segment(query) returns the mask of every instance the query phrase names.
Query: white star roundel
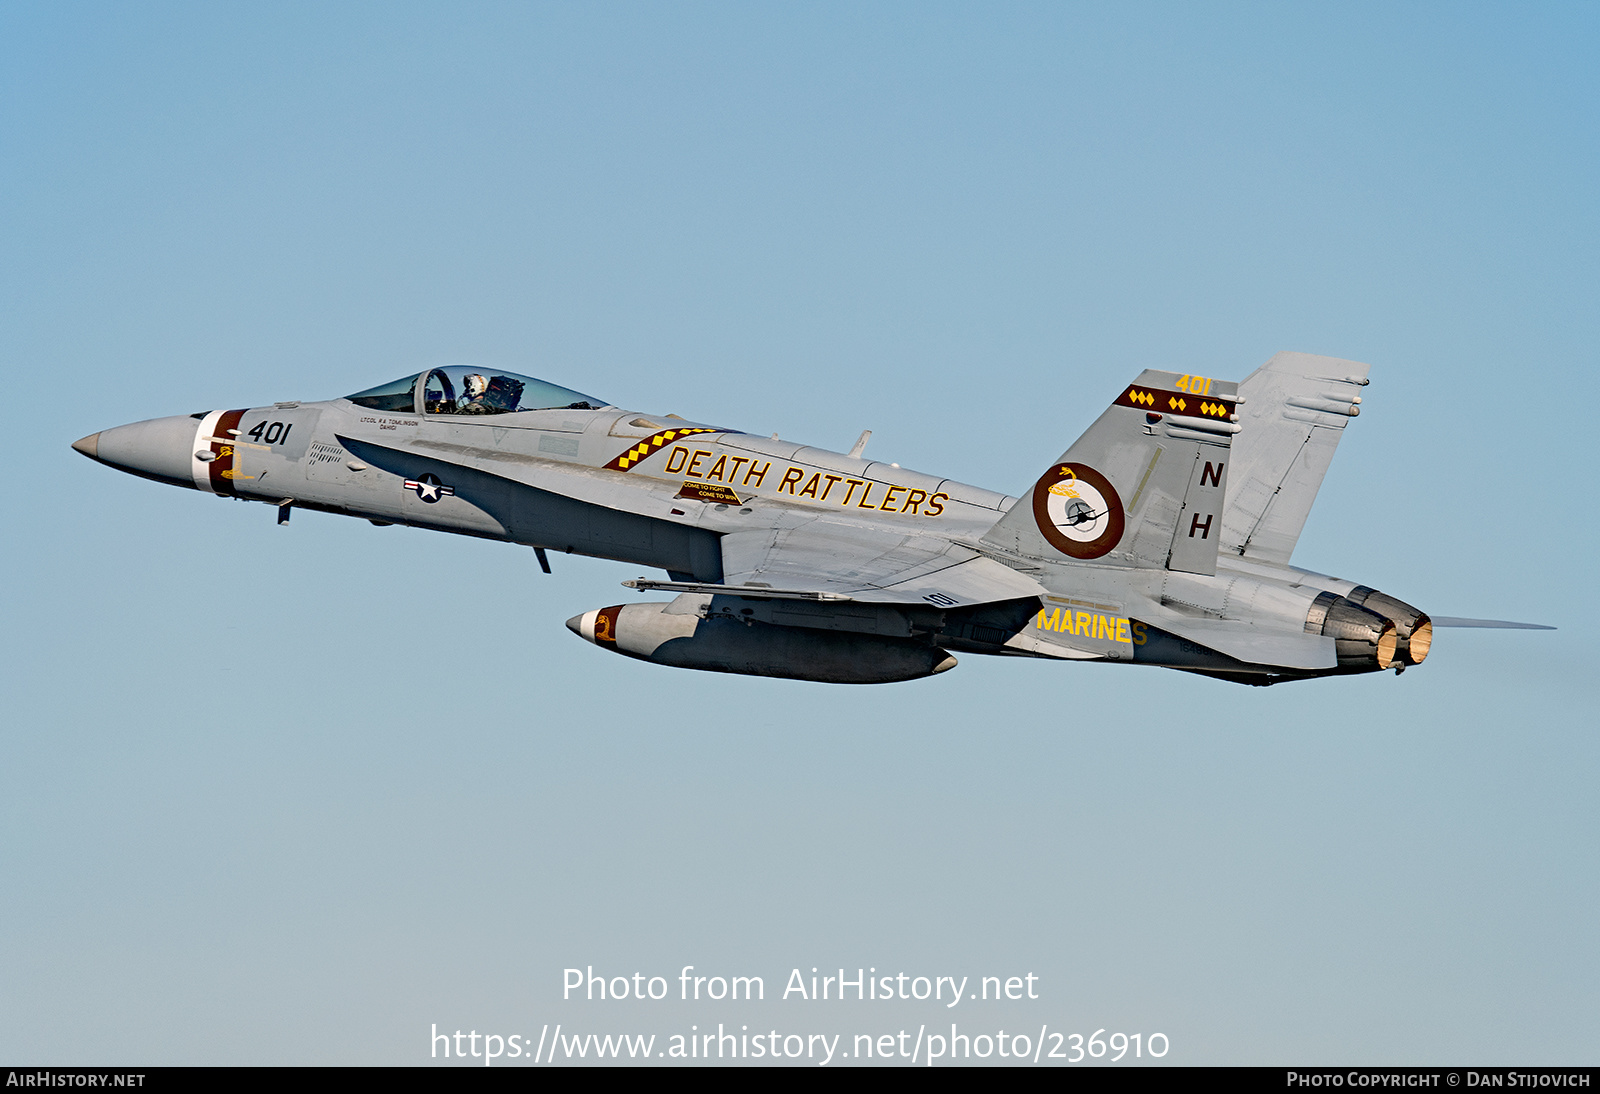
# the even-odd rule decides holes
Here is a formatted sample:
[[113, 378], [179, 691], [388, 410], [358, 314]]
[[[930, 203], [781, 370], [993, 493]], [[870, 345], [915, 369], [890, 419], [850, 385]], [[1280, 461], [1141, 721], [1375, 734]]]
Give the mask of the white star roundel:
[[423, 502], [431, 504], [437, 503], [444, 496], [452, 496], [456, 493], [453, 487], [442, 483], [436, 474], [426, 473], [416, 480], [408, 479], [403, 482], [404, 489], [414, 492]]

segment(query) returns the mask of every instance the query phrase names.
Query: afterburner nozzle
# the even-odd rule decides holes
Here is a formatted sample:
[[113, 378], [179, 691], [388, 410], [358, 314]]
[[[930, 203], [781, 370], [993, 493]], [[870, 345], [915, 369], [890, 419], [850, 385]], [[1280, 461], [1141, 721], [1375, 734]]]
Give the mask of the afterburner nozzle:
[[1392, 667], [1397, 658], [1397, 649], [1399, 638], [1392, 624], [1388, 624], [1384, 629], [1377, 643], [1377, 661], [1380, 668], [1385, 669]]
[[1357, 586], [1345, 595], [1351, 601], [1392, 621], [1398, 635], [1397, 654], [1405, 664], [1420, 664], [1426, 657], [1431, 646], [1432, 626], [1428, 616], [1416, 608], [1393, 597], [1366, 586]]
[[1312, 603], [1305, 622], [1305, 632], [1334, 638], [1339, 666], [1355, 669], [1387, 669], [1394, 665], [1399, 655], [1400, 639], [1395, 622], [1344, 597], [1325, 591]]
[[1433, 628], [1431, 620], [1424, 616], [1421, 622], [1414, 628], [1409, 640], [1407, 652], [1412, 663], [1419, 664], [1425, 659], [1431, 647]]

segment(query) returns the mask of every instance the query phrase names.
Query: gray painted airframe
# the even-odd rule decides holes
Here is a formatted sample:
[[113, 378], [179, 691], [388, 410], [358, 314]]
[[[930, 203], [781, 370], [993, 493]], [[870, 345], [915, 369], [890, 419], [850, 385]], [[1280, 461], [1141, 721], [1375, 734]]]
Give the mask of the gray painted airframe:
[[623, 582], [631, 589], [675, 594], [671, 600], [609, 606], [574, 617], [567, 626], [599, 647], [669, 666], [833, 682], [880, 683], [927, 677], [956, 665], [951, 651], [1162, 666], [1250, 684], [1407, 668], [1426, 659], [1435, 625], [1497, 625], [1493, 620], [1437, 619], [1370, 587], [1292, 567], [1289, 559], [1346, 425], [1360, 412], [1368, 365], [1300, 353], [1279, 353], [1242, 383], [1147, 369], [1019, 499], [862, 457], [867, 433], [849, 454], [633, 410], [519, 374], [470, 366], [441, 366], [341, 399], [199, 413], [123, 425], [81, 439], [72, 447], [98, 461], [156, 481], [276, 506], [281, 524], [299, 507], [528, 545], [548, 573], [548, 551], [578, 553], [665, 571], [665, 578]]

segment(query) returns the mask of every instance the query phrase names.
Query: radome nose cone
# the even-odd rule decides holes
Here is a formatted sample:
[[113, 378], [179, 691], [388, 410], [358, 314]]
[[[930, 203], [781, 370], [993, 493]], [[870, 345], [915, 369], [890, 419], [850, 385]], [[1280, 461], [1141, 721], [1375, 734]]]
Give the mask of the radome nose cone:
[[72, 448], [82, 454], [92, 459], [98, 459], [98, 445], [100, 434], [98, 432], [73, 442]]
[[566, 621], [566, 627], [575, 634], [582, 636], [582, 623], [583, 617], [581, 614], [571, 618]]
[[85, 450], [81, 446], [94, 441], [93, 457], [98, 461], [139, 476], [191, 488], [195, 485], [191, 468], [200, 423], [187, 416], [174, 416], [128, 424], [105, 430], [74, 445], [80, 452]]

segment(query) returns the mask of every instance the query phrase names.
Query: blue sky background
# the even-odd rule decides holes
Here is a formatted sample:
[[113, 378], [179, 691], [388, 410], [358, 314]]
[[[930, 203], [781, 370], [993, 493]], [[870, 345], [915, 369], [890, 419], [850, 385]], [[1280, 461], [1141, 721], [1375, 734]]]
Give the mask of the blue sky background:
[[[667, 1034], [722, 1021], [806, 1032], [887, 1032], [953, 1017], [921, 1005], [810, 1006], [771, 999], [793, 966], [1040, 976], [1041, 1000], [954, 1015], [966, 1028], [1164, 1031], [1179, 1063], [1596, 1063], [1600, 984], [1593, 449], [1600, 288], [1595, 6], [1569, 5], [241, 5], [11, 3], [0, 8], [0, 351], [8, 388], [0, 748], [0, 1058], [13, 1063], [424, 1062], [429, 1025], [537, 1035], [540, 1025]], [[626, 566], [559, 556], [545, 578], [527, 550], [305, 513], [281, 529], [270, 511], [135, 480], [72, 453], [75, 437], [143, 417], [341, 395], [444, 361], [522, 370], [633, 407], [846, 449], [864, 427], [878, 457], [1017, 495], [1144, 366], [1240, 379], [1281, 348], [1370, 361], [1374, 373], [1294, 560], [1373, 585], [1432, 612], [1549, 622], [1558, 632], [1444, 632], [1417, 671], [1252, 690], [1166, 671], [984, 660], [921, 683], [852, 689], [681, 672], [607, 656], [564, 630], [570, 614], [628, 600]], [[764, 974], [770, 1000], [750, 1007], [560, 1003], [560, 969], [591, 964], [611, 972]]]

